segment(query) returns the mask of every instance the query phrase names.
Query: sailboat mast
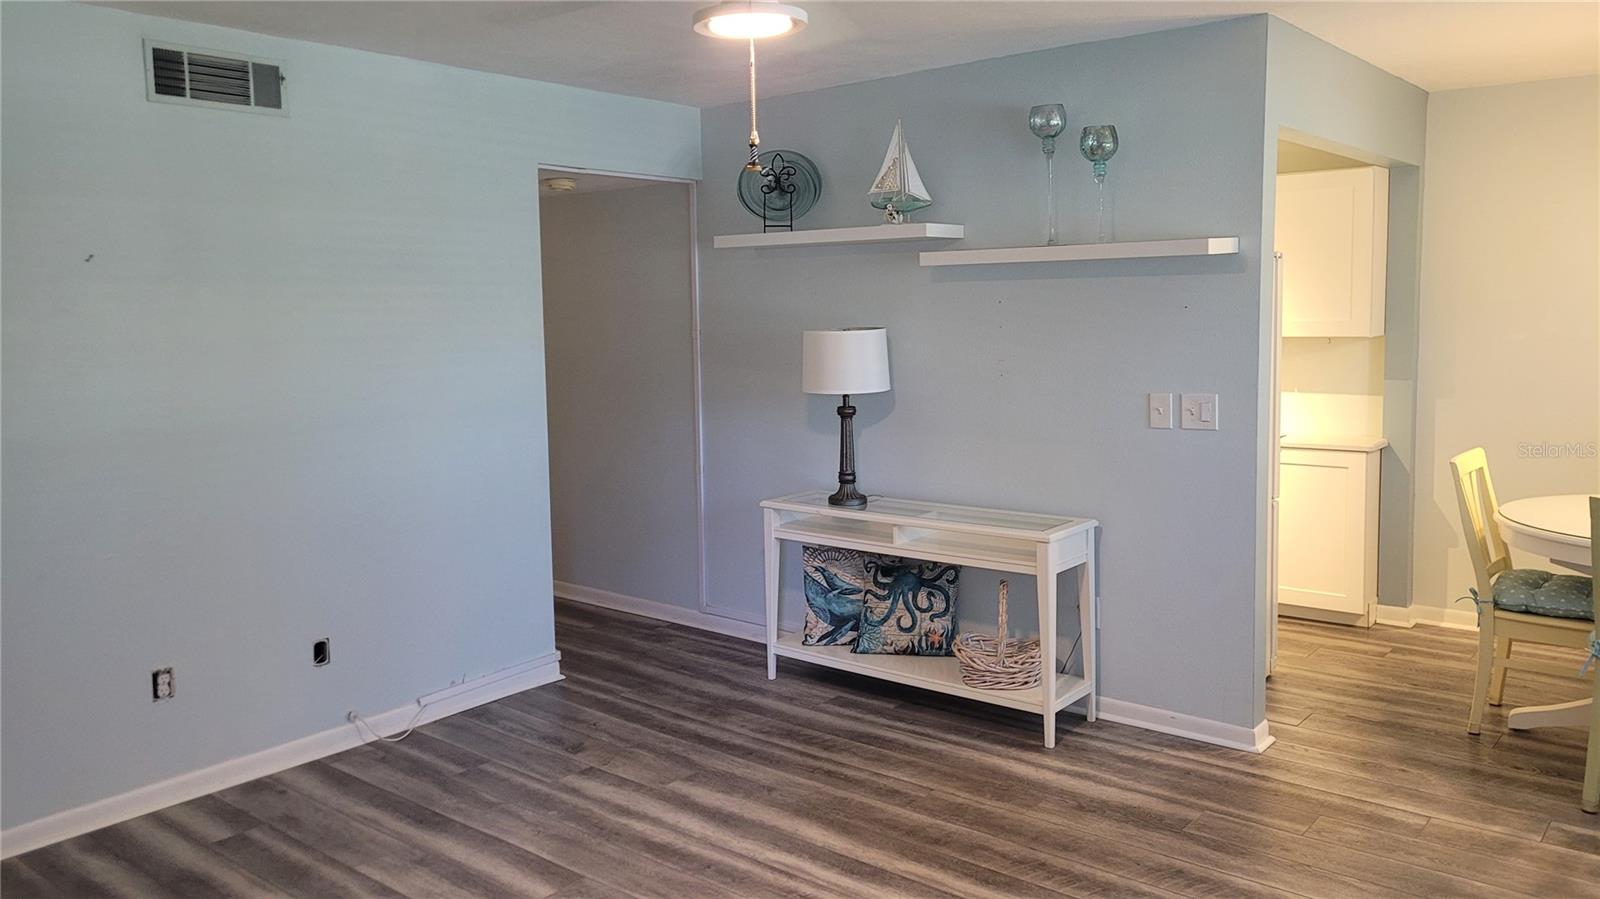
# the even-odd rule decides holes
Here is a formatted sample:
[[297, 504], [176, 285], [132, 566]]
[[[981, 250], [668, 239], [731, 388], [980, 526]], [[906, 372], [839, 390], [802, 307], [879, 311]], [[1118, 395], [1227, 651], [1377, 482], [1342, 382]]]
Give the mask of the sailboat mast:
[[906, 194], [908, 189], [906, 161], [906, 144], [903, 133], [901, 120], [897, 119], [897, 124], [895, 134], [897, 141], [897, 163], [899, 196], [903, 198]]

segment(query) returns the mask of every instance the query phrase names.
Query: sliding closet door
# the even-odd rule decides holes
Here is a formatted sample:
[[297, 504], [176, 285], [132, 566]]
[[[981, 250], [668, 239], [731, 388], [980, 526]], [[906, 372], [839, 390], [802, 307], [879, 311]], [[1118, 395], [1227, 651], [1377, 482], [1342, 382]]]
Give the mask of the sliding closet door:
[[584, 192], [560, 194], [542, 191], [541, 223], [550, 452], [554, 569], [558, 595], [592, 591], [699, 609], [699, 582], [690, 192], [687, 184], [669, 183], [595, 190], [593, 176], [582, 176]]

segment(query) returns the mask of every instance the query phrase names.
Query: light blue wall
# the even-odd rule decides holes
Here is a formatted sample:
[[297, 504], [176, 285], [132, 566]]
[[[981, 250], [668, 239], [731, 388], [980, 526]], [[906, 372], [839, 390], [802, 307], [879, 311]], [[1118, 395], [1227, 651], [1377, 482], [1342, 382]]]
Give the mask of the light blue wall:
[[[1274, 228], [1277, 141], [1281, 136], [1390, 169], [1389, 231], [1385, 333], [1384, 434], [1391, 442], [1381, 455], [1379, 598], [1385, 604], [1408, 605], [1412, 578], [1412, 510], [1420, 257], [1422, 167], [1426, 142], [1428, 93], [1273, 16], [1268, 22], [1263, 228], [1263, 244], [1270, 244]], [[1262, 359], [1261, 415], [1276, 398], [1270, 394], [1268, 360]], [[1265, 475], [1270, 452], [1265, 442], [1258, 448], [1263, 487], [1259, 503], [1266, 509]], [[1263, 309], [1270, 309], [1272, 285], [1270, 265], [1263, 270]], [[1266, 567], [1260, 571], [1262, 620], [1266, 621]], [[1261, 515], [1260, 540], [1265, 544], [1265, 514]], [[1271, 320], [1263, 317], [1264, 340]]]
[[[536, 167], [545, 162], [696, 178], [699, 173], [699, 113], [693, 109], [77, 5], [3, 4], [4, 583], [3, 632], [4, 825], [15, 824], [342, 724], [346, 710], [385, 711], [435, 689], [541, 655], [553, 648]], [[285, 59], [290, 116], [283, 118], [146, 102], [140, 40], [148, 37]], [[152, 704], [149, 671], [176, 666], [178, 698]], [[333, 665], [312, 669], [310, 642], [331, 635]]]
[[1427, 92], [1278, 18], [1268, 16], [1267, 96], [1269, 127], [1274, 128], [1274, 160], [1276, 129], [1287, 128], [1360, 153], [1354, 157], [1403, 165], [1421, 165], [1425, 145]]
[[[1258, 545], [1254, 543], [1260, 314], [1265, 18], [1259, 17], [981, 62], [761, 101], [763, 146], [798, 150], [818, 162], [826, 185], [822, 202], [802, 223], [805, 228], [873, 224], [879, 217], [864, 197], [898, 116], [935, 203], [920, 219], [965, 223], [970, 247], [1043, 242], [1043, 158], [1025, 120], [1032, 103], [1066, 102], [1070, 128], [1058, 158], [1064, 241], [1094, 241], [1094, 184], [1075, 147], [1084, 124], [1115, 122], [1124, 143], [1110, 165], [1108, 201], [1116, 239], [1239, 235], [1242, 253], [1231, 257], [1027, 267], [919, 268], [914, 246], [715, 250], [711, 236], [760, 229], [733, 196], [747, 132], [743, 106], [723, 107], [704, 113], [705, 185], [701, 192], [702, 328], [706, 441], [709, 603], [758, 620], [762, 593], [759, 499], [830, 483], [837, 460], [836, 399], [800, 392], [800, 333], [807, 328], [884, 324], [890, 330], [893, 392], [857, 398], [861, 485], [867, 492], [1097, 517], [1102, 523], [1102, 675], [1107, 696], [1249, 728], [1262, 719], [1252, 671]], [[1147, 391], [1218, 392], [1223, 428], [1215, 433], [1146, 427]], [[963, 618], [989, 618], [995, 578], [970, 571], [963, 586]], [[1012, 598], [1026, 610], [1032, 591], [1013, 589]]]

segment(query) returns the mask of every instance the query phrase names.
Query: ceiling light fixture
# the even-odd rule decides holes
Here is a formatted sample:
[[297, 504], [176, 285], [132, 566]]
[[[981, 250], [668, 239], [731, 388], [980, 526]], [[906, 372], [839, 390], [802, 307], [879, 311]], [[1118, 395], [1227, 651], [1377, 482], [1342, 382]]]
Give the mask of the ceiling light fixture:
[[800, 7], [769, 0], [731, 0], [698, 10], [694, 16], [694, 31], [707, 36], [745, 40], [778, 36], [802, 29], [808, 23], [808, 15]]
[[802, 29], [808, 22], [808, 15], [800, 7], [771, 0], [730, 0], [697, 10], [694, 16], [694, 30], [703, 35], [720, 38], [747, 40], [749, 45], [750, 130], [749, 141], [750, 156], [745, 168], [752, 171], [760, 171], [757, 117], [755, 58], [755, 40], [793, 33]]

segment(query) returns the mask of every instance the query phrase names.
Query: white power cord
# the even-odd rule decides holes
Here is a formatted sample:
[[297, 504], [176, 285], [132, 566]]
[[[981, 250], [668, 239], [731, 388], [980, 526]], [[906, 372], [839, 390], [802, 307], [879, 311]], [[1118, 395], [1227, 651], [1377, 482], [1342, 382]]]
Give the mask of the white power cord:
[[[346, 721], [357, 727], [358, 732], [363, 728], [376, 740], [387, 742], [399, 742], [411, 734], [416, 727], [426, 709], [451, 697], [447, 696], [428, 702], [423, 702], [420, 696], [416, 701], [418, 708], [402, 732], [389, 736], [382, 735], [362, 716], [353, 710], [347, 712]], [[471, 681], [474, 690], [484, 688], [519, 675], [523, 672], [518, 670], [507, 673], [501, 673], [497, 676], [486, 676]], [[468, 683], [465, 679], [454, 687], [465, 688]], [[457, 688], [456, 693], [462, 692]]]
[[427, 706], [419, 701], [417, 710], [403, 731], [395, 735], [387, 736], [378, 733], [374, 727], [359, 714], [352, 710], [347, 713], [347, 721], [356, 726], [358, 731], [364, 727], [374, 740], [389, 742], [398, 742], [404, 739], [412, 733]]

